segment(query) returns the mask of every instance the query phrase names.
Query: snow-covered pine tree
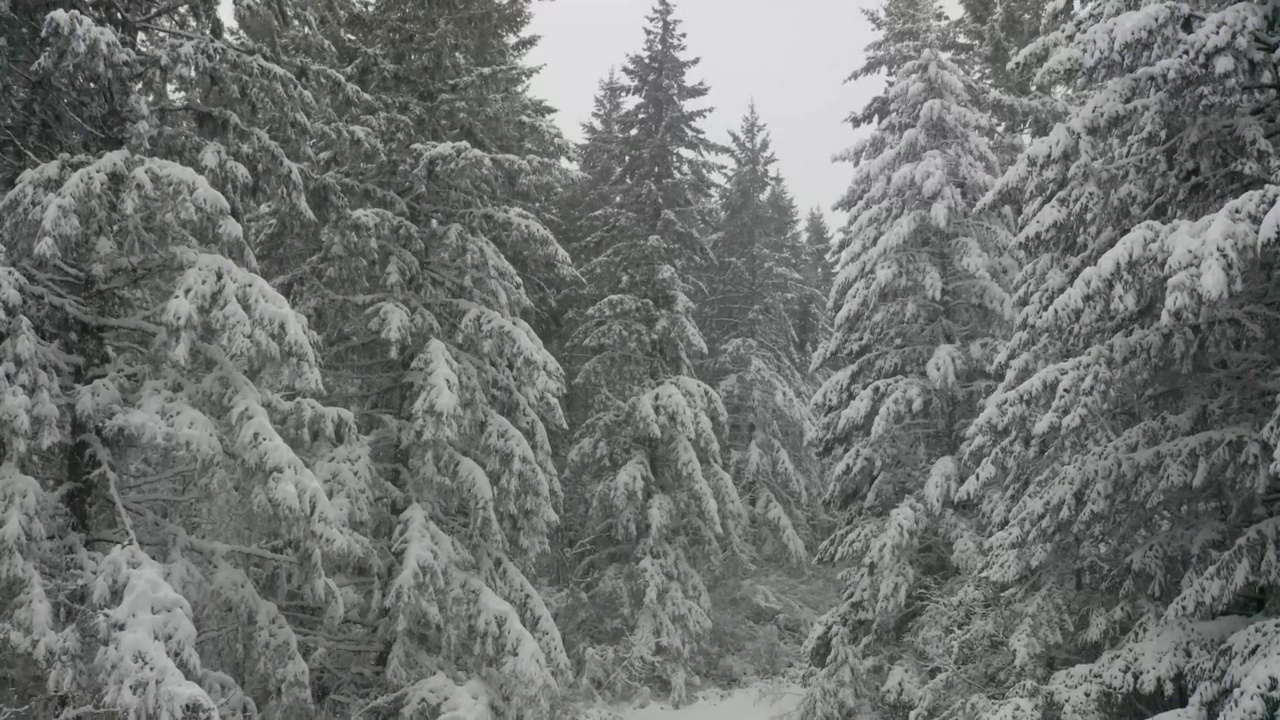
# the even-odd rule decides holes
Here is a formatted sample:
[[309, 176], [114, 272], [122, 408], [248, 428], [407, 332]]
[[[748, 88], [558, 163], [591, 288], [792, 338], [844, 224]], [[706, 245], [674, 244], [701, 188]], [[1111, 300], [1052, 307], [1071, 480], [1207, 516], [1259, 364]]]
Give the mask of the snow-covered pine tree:
[[721, 195], [713, 261], [703, 276], [704, 294], [698, 312], [710, 346], [707, 380], [715, 384], [728, 412], [730, 469], [745, 504], [750, 508], [759, 549], [797, 564], [809, 561], [812, 538], [809, 522], [818, 493], [816, 461], [804, 440], [813, 423], [807, 400], [814, 389], [806, 382], [808, 361], [798, 356], [794, 310], [802, 299], [814, 299], [798, 267], [804, 256], [794, 205], [775, 169], [769, 134], [752, 103], [737, 132], [731, 132], [730, 165]]
[[608, 75], [600, 82], [594, 101], [590, 121], [582, 125], [583, 139], [577, 150], [578, 168], [582, 176], [568, 195], [565, 222], [566, 230], [563, 242], [577, 264], [586, 265], [604, 250], [597, 245], [604, 237], [600, 231], [612, 225], [610, 218], [618, 200], [617, 192], [619, 187], [616, 176], [623, 164], [624, 154], [623, 136], [620, 123], [626, 107], [627, 87], [615, 68], [611, 68]]
[[1003, 167], [1008, 167], [1022, 150], [1029, 136], [1046, 132], [1067, 110], [1062, 98], [1052, 93], [1041, 92], [1033, 85], [1034, 63], [1013, 61], [1039, 34], [1068, 20], [1073, 11], [1073, 3], [1054, 0], [958, 0], [963, 12], [953, 22], [961, 40], [962, 52], [970, 57], [974, 75], [988, 90], [988, 113], [1001, 129], [998, 143], [994, 148]]
[[1023, 206], [1018, 239], [1029, 261], [1014, 287], [1024, 310], [1002, 362], [1006, 376], [971, 429], [974, 474], [960, 494], [980, 500], [993, 529], [987, 574], [1020, 609], [1010, 639], [1024, 685], [1004, 698], [1005, 717], [1104, 718], [1264, 718], [1280, 704], [1276, 688], [1277, 612], [1277, 392], [1276, 244], [1280, 230], [1275, 142], [1277, 9], [1271, 4], [1091, 2], [1023, 54], [1045, 60], [1036, 79], [1041, 87], [1077, 101], [1071, 116], [1031, 144], [993, 193], [993, 201]]
[[[301, 170], [292, 155], [306, 129], [295, 118], [324, 114], [278, 58], [224, 40], [213, 2], [176, 3], [139, 1], [108, 4], [37, 2], [0, 5], [3, 171], [0, 175], [0, 451], [0, 603], [6, 656], [33, 660], [24, 684], [0, 695], [41, 717], [113, 712], [132, 717], [253, 717], [258, 711], [306, 715], [314, 697], [306, 639], [291, 623], [288, 607], [300, 602], [333, 619], [344, 614], [340, 570], [371, 560], [371, 545], [359, 530], [369, 507], [371, 464], [352, 415], [312, 400], [323, 389], [309, 325], [256, 271], [254, 207], [274, 202], [274, 216], [291, 221], [308, 215]], [[276, 7], [308, 18], [306, 7], [282, 2]], [[221, 123], [218, 140], [209, 139], [207, 122]], [[236, 88], [211, 102], [215, 86]]]
[[[584, 140], [577, 148], [579, 178], [562, 196], [559, 203], [559, 238], [577, 267], [583, 267], [598, 257], [607, 236], [606, 230], [614, 225], [620, 212], [617, 175], [623, 164], [622, 132], [619, 125], [626, 101], [627, 89], [615, 68], [611, 68], [608, 75], [600, 82], [590, 120], [582, 125]], [[596, 301], [593, 287], [580, 279], [563, 288], [557, 300], [555, 331], [551, 340], [559, 358], [569, 367], [577, 367], [590, 356], [576, 351], [572, 343], [572, 321]], [[566, 411], [571, 427], [577, 428], [589, 413], [587, 398], [589, 390], [573, 385], [566, 399]], [[565, 495], [573, 506], [564, 508], [571, 513], [581, 509], [588, 503], [583, 488], [574, 488]], [[584, 525], [575, 515], [575, 522], [563, 525], [565, 533], [576, 536]], [[566, 535], [565, 540], [570, 545], [577, 541]]]
[[564, 423], [559, 401], [564, 374], [527, 321], [570, 262], [539, 216], [539, 207], [565, 178], [559, 162], [568, 148], [547, 118], [547, 108], [526, 94], [531, 69], [524, 64], [529, 3], [480, 0], [446, 3], [382, 0], [354, 7], [326, 31], [362, 96], [342, 106], [354, 131], [322, 156], [335, 220], [297, 249], [272, 258], [281, 282], [292, 287], [325, 339], [326, 376], [337, 397], [361, 418], [377, 467], [382, 516], [376, 541], [384, 563], [349, 618], [350, 634], [373, 653], [334, 649], [325, 668], [334, 681], [348, 687], [348, 703], [333, 712], [425, 716], [451, 711], [463, 717], [548, 717], [568, 665], [558, 630], [530, 575], [534, 560], [547, 549], [560, 492], [547, 429]]
[[820, 386], [825, 371], [814, 372], [812, 365], [813, 355], [830, 329], [826, 309], [835, 269], [825, 255], [830, 249], [830, 229], [824, 225], [826, 244], [820, 249], [810, 246], [807, 233], [809, 218], [802, 225], [800, 212], [780, 172], [774, 170], [771, 191], [766, 199], [777, 227], [772, 233], [780, 237], [790, 278], [790, 289], [786, 301], [790, 310], [790, 323], [792, 327], [792, 350], [800, 370], [810, 385], [809, 395]]
[[590, 357], [580, 366], [574, 382], [591, 393], [591, 415], [579, 430], [569, 461], [570, 471], [590, 479], [593, 487], [589, 551], [581, 567], [590, 603], [610, 609], [610, 617], [591, 624], [582, 640], [588, 679], [601, 685], [620, 680], [666, 683], [677, 702], [684, 697], [690, 658], [709, 628], [708, 597], [700, 571], [729, 547], [741, 551], [745, 511], [723, 463], [721, 441], [726, 414], [717, 392], [694, 377], [693, 359], [707, 348], [694, 320], [686, 277], [688, 264], [708, 254], [704, 236], [712, 189], [711, 144], [697, 125], [708, 111], [691, 106], [707, 94], [706, 86], [687, 79], [697, 60], [685, 58], [685, 37], [670, 0], [658, 0], [648, 18], [643, 49], [629, 57], [623, 71], [632, 101], [619, 119], [623, 150], [614, 182], [617, 210], [599, 232], [599, 254], [583, 267], [596, 301], [581, 317], [574, 343]]
[[867, 61], [854, 78], [882, 71], [889, 75], [886, 89], [851, 118], [854, 125], [875, 124], [875, 132], [844, 155], [855, 164], [853, 181], [841, 205], [851, 215], [838, 240], [835, 286], [832, 293], [833, 332], [816, 354], [814, 365], [834, 371], [813, 399], [819, 418], [813, 439], [819, 453], [833, 463], [826, 500], [840, 514], [838, 531], [819, 549], [819, 559], [845, 565], [843, 600], [816, 623], [805, 648], [815, 671], [799, 712], [805, 718], [902, 717], [939, 711], [966, 678], [942, 671], [955, 650], [920, 624], [934, 601], [974, 558], [968, 513], [952, 503], [962, 472], [959, 454], [964, 430], [988, 388], [987, 365], [1009, 305], [1002, 285], [1010, 268], [975, 206], [991, 186], [998, 168], [991, 146], [992, 124], [985, 112], [985, 89], [975, 81], [966, 56], [956, 54], [953, 29], [933, 0], [891, 0], [867, 16], [881, 36], [867, 47]]
[[834, 268], [828, 256], [831, 251], [832, 235], [824, 214], [820, 208], [812, 208], [806, 217], [803, 232], [802, 259], [799, 266], [804, 287], [808, 292], [798, 298], [796, 321], [796, 347], [802, 358], [808, 362], [830, 329], [830, 322], [826, 307], [828, 296], [833, 284]]
[[980, 78], [994, 91], [1016, 96], [1027, 96], [1032, 94], [1031, 76], [1034, 70], [1023, 63], [1012, 64], [1018, 53], [1040, 34], [1042, 20], [1046, 19], [1046, 0], [959, 0], [963, 12], [958, 22], [960, 31], [971, 45], [969, 51], [978, 62], [977, 67]]

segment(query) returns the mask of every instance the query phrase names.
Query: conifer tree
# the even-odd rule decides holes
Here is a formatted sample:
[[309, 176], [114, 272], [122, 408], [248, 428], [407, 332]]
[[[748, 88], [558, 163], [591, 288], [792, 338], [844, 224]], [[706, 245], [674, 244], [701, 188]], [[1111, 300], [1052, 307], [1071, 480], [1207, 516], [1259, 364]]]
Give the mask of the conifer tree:
[[600, 230], [610, 227], [609, 215], [616, 208], [618, 183], [616, 175], [624, 162], [623, 136], [620, 124], [626, 105], [627, 87], [613, 67], [600, 84], [595, 97], [590, 121], [582, 126], [584, 138], [578, 149], [578, 169], [583, 174], [566, 201], [570, 208], [566, 225], [571, 229], [564, 241], [576, 264], [586, 265], [603, 250], [595, 244], [603, 240]]
[[[579, 177], [559, 201], [560, 238], [576, 267], [583, 267], [598, 257], [607, 243], [608, 229], [616, 223], [620, 211], [617, 174], [623, 165], [623, 136], [619, 125], [628, 90], [614, 67], [600, 83], [593, 105], [591, 120], [582, 126], [584, 139], [577, 149]], [[585, 358], [571, 342], [572, 322], [594, 303], [594, 288], [579, 277], [563, 289], [557, 299], [556, 320], [552, 341], [559, 357], [571, 367], [577, 367]], [[572, 427], [579, 427], [588, 411], [585, 398], [589, 391], [573, 384], [567, 397], [566, 410]], [[584, 492], [570, 492], [567, 497], [578, 506], [584, 498]], [[581, 528], [580, 522], [565, 531], [572, 533]]]
[[731, 163], [721, 197], [715, 258], [705, 278], [706, 296], [700, 308], [712, 350], [708, 373], [725, 402], [730, 422], [729, 450], [731, 470], [744, 501], [750, 507], [761, 547], [798, 564], [809, 561], [811, 504], [816, 498], [817, 466], [803, 440], [813, 421], [805, 400], [813, 390], [805, 382], [807, 365], [796, 355], [797, 333], [792, 312], [799, 298], [812, 298], [798, 267], [803, 257], [794, 204], [776, 170], [768, 132], [752, 103], [737, 132], [731, 132]]
[[796, 347], [802, 358], [808, 363], [820, 344], [830, 324], [826, 307], [834, 276], [833, 267], [828, 255], [831, 251], [832, 237], [830, 228], [821, 209], [813, 208], [806, 217], [799, 266], [804, 292], [798, 297], [796, 321]]
[[855, 125], [875, 124], [875, 132], [844, 155], [855, 164], [854, 178], [840, 206], [851, 214], [837, 244], [833, 332], [816, 354], [815, 364], [833, 370], [813, 400], [819, 419], [813, 437], [818, 452], [832, 463], [826, 500], [839, 514], [839, 530], [819, 549], [819, 559], [845, 564], [843, 598], [815, 626], [806, 645], [816, 675], [800, 709], [805, 718], [892, 717], [944, 707], [950, 694], [944, 686], [962, 678], [930, 670], [944, 663], [947, 650], [920, 623], [927, 620], [932, 591], [949, 583], [973, 558], [969, 515], [952, 504], [960, 477], [963, 430], [983, 393], [988, 357], [1008, 302], [1001, 285], [1008, 267], [973, 210], [999, 170], [991, 146], [991, 121], [984, 113], [984, 90], [965, 67], [941, 9], [929, 0], [892, 0], [867, 16], [881, 36], [867, 47], [867, 61], [853, 77], [883, 71], [889, 76], [886, 90], [852, 118]]
[[[373, 559], [364, 524], [370, 502], [370, 456], [351, 413], [324, 405], [318, 355], [307, 323], [257, 271], [256, 252], [265, 235], [254, 207], [270, 203], [281, 223], [310, 218], [301, 172], [306, 117], [324, 115], [278, 57], [225, 40], [212, 2], [119, 4], [3, 3], [0, 118], [6, 123], [0, 187], [0, 523], [0, 571], [6, 650], [33, 660], [28, 684], [0, 695], [42, 716], [107, 712], [135, 717], [244, 716], [310, 712], [314, 695], [305, 638], [289, 623], [284, 607], [300, 602], [334, 618], [343, 614], [342, 574]], [[306, 7], [283, 2], [275, 8], [314, 21]]]
[[1013, 63], [1020, 51], [1039, 35], [1041, 21], [1045, 19], [1047, 3], [1043, 0], [960, 0], [963, 13], [958, 22], [959, 28], [971, 47], [967, 49], [977, 62], [978, 77], [994, 92], [1003, 93], [1013, 97], [1027, 97], [1033, 94], [1031, 76], [1033, 71], [1026, 63]]
[[595, 294], [594, 303], [581, 317], [573, 343], [588, 357], [578, 369], [575, 383], [590, 392], [590, 415], [580, 429], [569, 459], [570, 471], [592, 482], [590, 532], [595, 535], [582, 568], [589, 603], [610, 609], [610, 617], [591, 624], [583, 653], [589, 678], [600, 682], [621, 674], [639, 681], [665, 683], [676, 701], [683, 699], [690, 660], [709, 628], [709, 602], [701, 569], [728, 549], [741, 549], [745, 511], [723, 463], [721, 440], [725, 419], [724, 407], [715, 390], [695, 378], [693, 362], [707, 347], [695, 323], [686, 278], [690, 263], [707, 255], [705, 236], [712, 183], [711, 144], [697, 125], [708, 110], [692, 106], [707, 94], [706, 86], [687, 79], [697, 60], [686, 58], [685, 37], [670, 0], [658, 0], [648, 18], [643, 49], [629, 57], [623, 71], [630, 102], [618, 121], [623, 147], [612, 188], [617, 208], [599, 232], [599, 253], [582, 268]]
[[218, 712], [222, 717], [463, 713], [499, 717], [547, 716], [566, 662], [557, 631], [526, 571], [546, 546], [559, 492], [545, 428], [560, 421], [561, 372], [524, 320], [567, 268], [567, 258], [534, 213], [561, 183], [564, 142], [547, 121], [549, 109], [526, 95], [527, 2], [469, 2], [425, 10], [414, 3], [234, 2], [235, 28], [221, 27], [215, 2], [139, 2], [69, 7], [70, 3], [0, 3], [0, 279], [0, 508], [5, 646], [37, 660], [14, 698], [52, 716], [61, 709], [159, 717]]
[[354, 642], [379, 648], [373, 657], [335, 653], [326, 666], [334, 682], [348, 686], [365, 703], [334, 710], [384, 715], [459, 712], [528, 718], [549, 717], [569, 665], [558, 630], [531, 576], [535, 560], [547, 550], [561, 495], [548, 430], [562, 425], [563, 372], [529, 322], [568, 271], [569, 259], [544, 224], [541, 211], [566, 178], [559, 164], [567, 148], [547, 119], [547, 108], [527, 95], [526, 41], [520, 37], [529, 20], [529, 3], [473, 0], [445, 5], [383, 0], [352, 9], [329, 32], [359, 96], [339, 105], [358, 131], [324, 155], [333, 222], [298, 247], [303, 257], [280, 254], [273, 258], [279, 281], [294, 288], [325, 339], [326, 368], [337, 397], [360, 416], [378, 467], [380, 564], [366, 579], [376, 590], [354, 599], [344, 631]]
[[1273, 679], [1277, 626], [1275, 592], [1276, 395], [1270, 379], [1275, 374], [1277, 200], [1274, 95], [1275, 8], [1263, 5], [1212, 3], [1194, 8], [1163, 3], [1111, 2], [1090, 5], [1036, 42], [1025, 55], [1039, 61], [1037, 85], [1075, 101], [1070, 116], [1032, 143], [997, 186], [991, 202], [1022, 207], [1017, 241], [1029, 260], [1014, 286], [1023, 311], [1002, 363], [1005, 376], [970, 431], [974, 474], [961, 492], [981, 503], [991, 530], [985, 573], [1015, 605], [1009, 646], [1019, 657], [1019, 685], [998, 699], [1003, 710], [1024, 717], [1101, 718], [1262, 718], [1280, 703]]
[[987, 112], [1001, 130], [995, 150], [1003, 167], [1008, 167], [1024, 148], [1024, 141], [1030, 135], [1042, 134], [1064, 115], [1067, 107], [1060, 94], [1043, 92], [1033, 84], [1036, 62], [1028, 60], [1037, 53], [1030, 46], [1040, 33], [1066, 21], [1072, 13], [1072, 4], [1042, 0], [961, 0], [962, 15], [953, 21], [959, 40], [958, 51], [968, 57], [975, 78], [988, 89]]

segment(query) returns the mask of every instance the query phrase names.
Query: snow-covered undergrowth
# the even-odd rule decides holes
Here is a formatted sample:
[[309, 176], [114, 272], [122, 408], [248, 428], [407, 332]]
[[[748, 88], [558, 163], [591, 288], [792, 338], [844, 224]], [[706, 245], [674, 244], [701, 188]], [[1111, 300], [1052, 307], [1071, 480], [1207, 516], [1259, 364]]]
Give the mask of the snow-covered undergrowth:
[[786, 677], [804, 664], [801, 652], [802, 645], [818, 616], [839, 601], [839, 583], [833, 569], [817, 565], [802, 572], [760, 571], [749, 579], [732, 582], [717, 582], [711, 591], [713, 624], [708, 647], [696, 667], [705, 688], [737, 688]]
[[774, 720], [782, 717], [797, 707], [803, 691], [800, 686], [791, 684], [779, 685], [768, 682], [727, 691], [707, 691], [695, 702], [679, 708], [672, 708], [668, 703], [654, 703], [641, 707], [632, 707], [600, 714], [601, 720]]

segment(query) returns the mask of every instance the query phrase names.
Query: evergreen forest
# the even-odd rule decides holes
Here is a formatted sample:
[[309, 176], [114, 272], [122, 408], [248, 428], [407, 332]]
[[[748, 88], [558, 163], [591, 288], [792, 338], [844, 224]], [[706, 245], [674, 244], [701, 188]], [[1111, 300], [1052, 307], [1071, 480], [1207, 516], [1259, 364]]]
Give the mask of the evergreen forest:
[[641, 38], [600, 80], [579, 142], [557, 125], [555, 101], [533, 93], [536, 0], [0, 0], [0, 718], [171, 720], [553, 720], [616, 720], [659, 700], [675, 709], [732, 688], [791, 688], [791, 720], [1271, 720], [1280, 716], [1280, 0], [875, 0], [864, 4], [871, 43], [848, 49], [850, 79], [883, 83], [847, 116], [854, 144], [830, 148], [846, 179], [836, 207], [803, 207], [783, 177], [767, 114], [751, 101], [731, 132], [712, 129], [700, 38], [687, 31], [676, 0], [652, 0]]

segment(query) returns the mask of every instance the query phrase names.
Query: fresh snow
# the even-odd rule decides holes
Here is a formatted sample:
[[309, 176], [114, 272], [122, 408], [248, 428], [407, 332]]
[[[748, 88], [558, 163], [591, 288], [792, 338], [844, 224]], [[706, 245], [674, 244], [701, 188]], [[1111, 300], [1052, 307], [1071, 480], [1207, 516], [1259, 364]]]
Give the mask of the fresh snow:
[[756, 685], [720, 693], [675, 710], [665, 703], [654, 703], [641, 708], [632, 708], [623, 712], [622, 720], [772, 720], [792, 711], [798, 706], [803, 690], [799, 685], [768, 687]]

